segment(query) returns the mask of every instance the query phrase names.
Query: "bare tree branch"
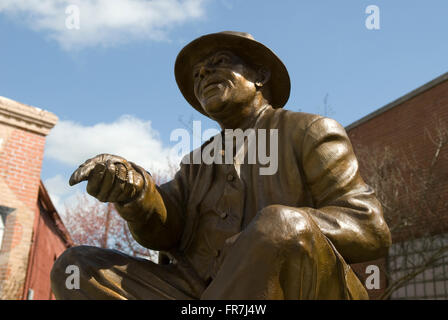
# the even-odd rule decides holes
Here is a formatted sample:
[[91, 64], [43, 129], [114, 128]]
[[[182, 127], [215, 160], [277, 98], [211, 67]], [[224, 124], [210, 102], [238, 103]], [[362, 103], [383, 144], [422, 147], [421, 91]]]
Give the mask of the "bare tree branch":
[[[418, 160], [415, 146], [411, 145], [405, 146], [401, 149], [393, 149], [389, 147], [379, 147], [373, 150], [358, 146], [356, 149], [367, 183], [373, 187], [383, 207], [384, 215], [392, 234], [393, 240], [393, 257], [389, 257], [389, 264], [401, 260], [401, 266], [385, 273], [389, 285], [380, 297], [387, 300], [398, 289], [404, 286], [421, 273], [428, 269], [432, 268], [440, 261], [448, 256], [448, 244], [437, 240], [433, 235], [442, 234], [448, 232], [448, 204], [445, 195], [439, 187], [445, 185], [448, 178], [448, 167], [442, 161], [442, 155], [448, 151], [448, 125], [440, 120], [435, 118], [436, 125], [432, 129], [424, 128], [424, 134], [429, 142], [429, 146], [433, 147], [427, 163]], [[420, 248], [416, 251], [414, 247], [418, 241]]]

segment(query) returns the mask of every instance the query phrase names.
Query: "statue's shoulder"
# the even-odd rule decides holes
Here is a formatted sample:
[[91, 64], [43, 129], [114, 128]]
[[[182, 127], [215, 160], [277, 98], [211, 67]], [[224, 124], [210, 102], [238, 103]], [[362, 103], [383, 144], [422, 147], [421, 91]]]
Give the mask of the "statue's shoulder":
[[316, 114], [307, 113], [303, 112], [299, 112], [283, 109], [274, 109], [273, 114], [274, 117], [278, 118], [281, 123], [288, 129], [293, 128], [297, 130], [308, 131], [338, 131], [345, 132], [344, 128], [337, 120], [327, 117]]
[[285, 109], [273, 109], [270, 116], [276, 119], [279, 126], [281, 126], [288, 130], [292, 130], [304, 132], [313, 123], [320, 119], [325, 118], [319, 115], [303, 112], [293, 111]]

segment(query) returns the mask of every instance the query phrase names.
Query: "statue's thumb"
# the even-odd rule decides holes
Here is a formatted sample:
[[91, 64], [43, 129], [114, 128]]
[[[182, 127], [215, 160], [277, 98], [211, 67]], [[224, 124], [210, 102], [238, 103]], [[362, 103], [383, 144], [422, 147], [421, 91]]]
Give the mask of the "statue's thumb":
[[77, 184], [81, 182], [82, 181], [87, 180], [87, 177], [82, 177], [81, 175], [81, 171], [78, 169], [72, 173], [72, 174], [69, 180], [69, 185], [72, 186]]

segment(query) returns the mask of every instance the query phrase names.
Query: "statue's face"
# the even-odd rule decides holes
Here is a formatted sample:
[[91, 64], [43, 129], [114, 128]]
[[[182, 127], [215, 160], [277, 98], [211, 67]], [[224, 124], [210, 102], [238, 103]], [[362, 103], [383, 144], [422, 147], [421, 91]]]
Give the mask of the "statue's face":
[[195, 95], [205, 111], [210, 114], [222, 111], [228, 103], [243, 103], [251, 101], [254, 97], [257, 89], [255, 85], [256, 77], [256, 72], [240, 58], [231, 52], [227, 51], [218, 51], [196, 65], [193, 70], [194, 86]]

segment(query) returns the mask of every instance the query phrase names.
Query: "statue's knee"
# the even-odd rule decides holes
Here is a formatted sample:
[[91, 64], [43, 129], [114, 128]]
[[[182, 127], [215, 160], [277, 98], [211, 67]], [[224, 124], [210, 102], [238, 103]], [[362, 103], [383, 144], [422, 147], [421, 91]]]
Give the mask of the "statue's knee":
[[268, 244], [286, 248], [309, 247], [313, 240], [316, 230], [315, 226], [310, 217], [306, 212], [291, 207], [279, 205], [271, 205], [260, 210], [254, 222], [254, 230], [259, 240], [264, 244]]
[[84, 264], [85, 259], [90, 255], [92, 258], [95, 254], [95, 249], [97, 248], [86, 246], [78, 246], [69, 248], [62, 253], [56, 260], [52, 268], [50, 276], [52, 284], [56, 285], [59, 283], [64, 283], [66, 276], [67, 267], [75, 265], [80, 269]]

